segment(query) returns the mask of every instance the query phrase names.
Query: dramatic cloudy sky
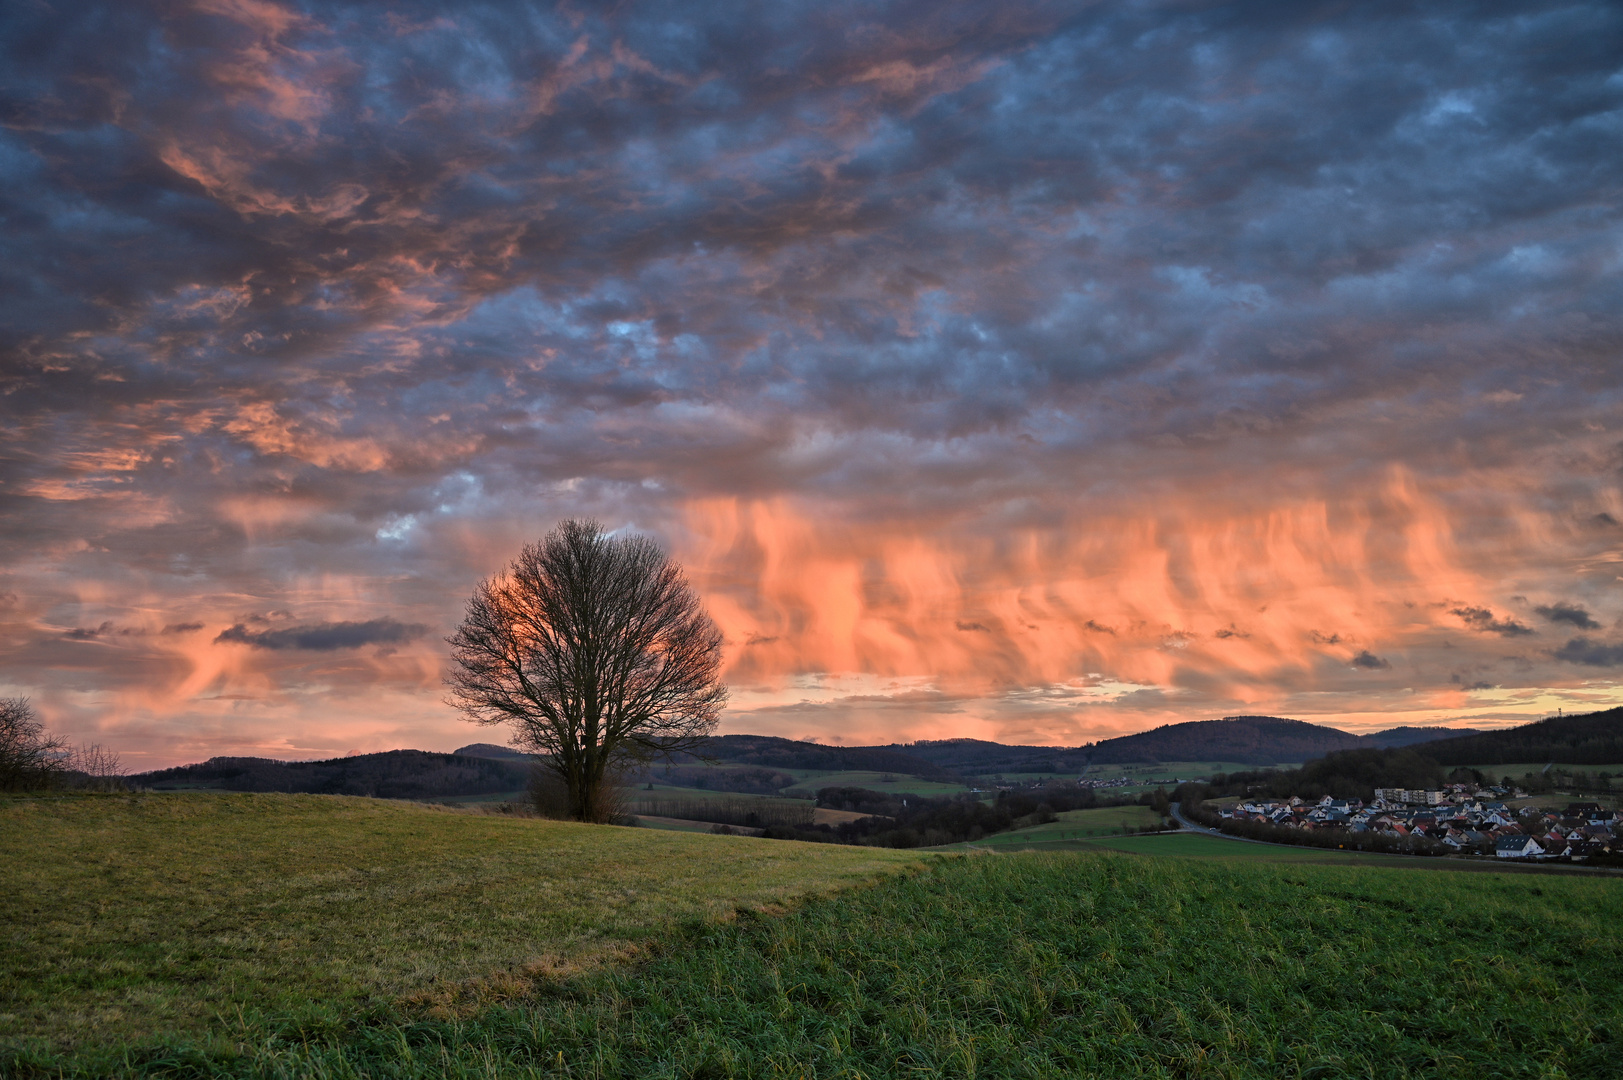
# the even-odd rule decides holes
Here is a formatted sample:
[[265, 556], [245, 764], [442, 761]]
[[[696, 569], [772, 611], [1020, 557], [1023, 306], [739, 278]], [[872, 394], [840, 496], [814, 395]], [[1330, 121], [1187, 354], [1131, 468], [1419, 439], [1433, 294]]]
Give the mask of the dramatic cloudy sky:
[[1623, 13], [1616, 4], [795, 3], [363, 4], [261, 0], [14, 0], [0, 16], [0, 695], [28, 695], [61, 734], [111, 745], [138, 768], [236, 752], [302, 758], [402, 746], [442, 749], [499, 735], [460, 722], [444, 703], [445, 640], [474, 584], [570, 515], [656, 535], [684, 565], [728, 637], [729, 729], [856, 742], [963, 735], [1066, 745], [1181, 719], [1268, 712], [1367, 730], [1402, 723], [1501, 723], [1623, 701]]

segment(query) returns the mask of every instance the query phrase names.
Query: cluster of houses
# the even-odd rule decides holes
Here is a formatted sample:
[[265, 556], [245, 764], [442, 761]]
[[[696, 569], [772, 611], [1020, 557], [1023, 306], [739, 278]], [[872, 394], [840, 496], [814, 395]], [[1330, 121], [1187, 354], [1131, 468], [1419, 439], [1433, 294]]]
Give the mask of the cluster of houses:
[[1264, 822], [1284, 827], [1378, 833], [1396, 837], [1421, 837], [1447, 845], [1463, 853], [1492, 854], [1500, 858], [1584, 860], [1598, 855], [1623, 854], [1623, 840], [1617, 836], [1623, 825], [1616, 812], [1593, 803], [1574, 802], [1561, 811], [1530, 806], [1512, 810], [1503, 799], [1522, 795], [1499, 788], [1474, 790], [1460, 784], [1448, 789], [1432, 791], [1377, 789], [1374, 801], [1323, 799], [1314, 804], [1295, 797], [1284, 801], [1245, 801], [1220, 813], [1226, 818]]

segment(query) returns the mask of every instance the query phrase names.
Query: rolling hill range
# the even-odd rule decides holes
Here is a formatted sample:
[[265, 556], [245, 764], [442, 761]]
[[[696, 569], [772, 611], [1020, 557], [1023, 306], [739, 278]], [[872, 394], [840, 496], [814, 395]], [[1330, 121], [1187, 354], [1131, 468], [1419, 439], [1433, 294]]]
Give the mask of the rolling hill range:
[[1292, 719], [1262, 716], [1237, 716], [1214, 720], [1179, 723], [1074, 748], [1010, 745], [971, 739], [946, 740], [863, 748], [901, 753], [968, 775], [1031, 772], [1079, 772], [1090, 765], [1177, 762], [1228, 762], [1257, 765], [1303, 762], [1337, 750], [1365, 747], [1387, 748], [1406, 746], [1478, 732], [1474, 730], [1437, 727], [1399, 727], [1364, 736]]
[[[876, 772], [950, 784], [970, 777], [1025, 773], [1076, 774], [1089, 766], [1219, 761], [1260, 767], [1309, 761], [1339, 750], [1413, 747], [1443, 766], [1553, 761], [1570, 765], [1623, 763], [1623, 708], [1554, 718], [1499, 731], [1403, 726], [1364, 736], [1288, 718], [1246, 716], [1182, 723], [1073, 748], [1015, 745], [969, 739], [854, 747], [832, 746], [768, 736], [740, 734], [714, 737], [705, 747], [706, 762], [694, 756], [642, 778], [679, 786], [710, 787], [700, 776], [716, 764], [737, 775], [736, 790], [764, 795], [788, 785], [799, 774]], [[513, 748], [475, 742], [450, 754], [400, 750], [320, 761], [292, 762], [261, 758], [220, 758], [131, 777], [137, 785], [157, 790], [201, 788], [229, 791], [346, 794], [389, 798], [430, 799], [516, 792], [527, 787], [530, 758]]]

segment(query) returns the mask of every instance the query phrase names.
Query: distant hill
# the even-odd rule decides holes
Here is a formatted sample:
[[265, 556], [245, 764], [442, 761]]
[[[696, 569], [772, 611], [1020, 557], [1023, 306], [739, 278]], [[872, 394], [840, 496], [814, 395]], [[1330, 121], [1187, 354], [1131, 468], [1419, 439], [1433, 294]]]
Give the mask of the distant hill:
[[939, 767], [962, 773], [981, 775], [996, 773], [1042, 772], [1081, 772], [1088, 764], [1088, 753], [1085, 749], [1047, 746], [1013, 745], [965, 738], [854, 748], [902, 754], [927, 761]]
[[1623, 763], [1623, 707], [1594, 713], [1561, 716], [1511, 728], [1427, 743], [1421, 752], [1444, 766], [1556, 762], [1578, 765], [1599, 765]]
[[532, 756], [513, 748], [486, 743], [475, 743], [453, 750], [452, 754], [458, 756], [489, 758], [505, 760], [529, 761]]
[[834, 771], [865, 770], [888, 772], [928, 779], [950, 781], [956, 779], [952, 771], [922, 758], [885, 747], [839, 747], [759, 735], [727, 735], [708, 738], [699, 753], [722, 763], [777, 768], [814, 769]]
[[1235, 716], [1216, 720], [1187, 722], [1159, 727], [1145, 732], [1102, 741], [1091, 746], [1093, 764], [1123, 764], [1170, 761], [1222, 761], [1258, 765], [1308, 761], [1334, 751], [1366, 745], [1360, 737], [1340, 730], [1291, 719], [1262, 716]]
[[1374, 733], [1366, 737], [1366, 744], [1379, 748], [1398, 748], [1447, 739], [1480, 734], [1480, 729], [1435, 727], [1400, 726]]
[[492, 794], [526, 788], [529, 777], [528, 763], [485, 757], [435, 753], [413, 750], [393, 751], [310, 762], [292, 762], [250, 757], [216, 757], [206, 762], [131, 776], [132, 784], [157, 790], [203, 787], [232, 791], [337, 794], [406, 799], [423, 799], [465, 795]]

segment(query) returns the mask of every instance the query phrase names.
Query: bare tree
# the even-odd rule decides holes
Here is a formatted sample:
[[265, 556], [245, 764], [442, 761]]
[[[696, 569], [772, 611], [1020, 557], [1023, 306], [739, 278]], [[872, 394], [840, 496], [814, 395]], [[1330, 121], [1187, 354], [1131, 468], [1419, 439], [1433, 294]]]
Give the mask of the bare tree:
[[727, 693], [719, 678], [723, 638], [676, 564], [647, 536], [607, 536], [596, 522], [570, 520], [524, 549], [507, 571], [479, 583], [470, 599], [463, 623], [449, 640], [455, 667], [449, 678], [450, 703], [479, 724], [513, 723], [516, 744], [538, 754], [562, 787], [568, 815], [587, 822], [610, 819], [619, 775], [656, 757], [695, 748], [714, 730]]
[[126, 788], [126, 771], [118, 754], [98, 743], [92, 743], [81, 746], [74, 751], [69, 760], [69, 768], [77, 774], [76, 781], [79, 787], [97, 791], [119, 791]]
[[47, 734], [27, 698], [0, 698], [0, 790], [34, 790], [53, 786], [64, 775], [69, 764], [67, 743]]

